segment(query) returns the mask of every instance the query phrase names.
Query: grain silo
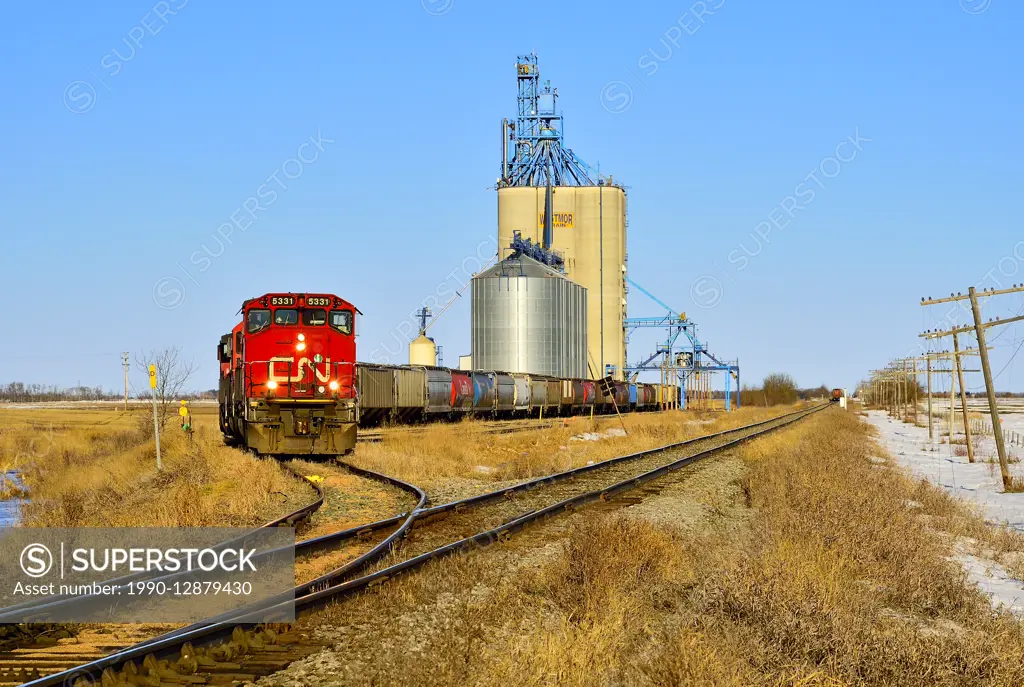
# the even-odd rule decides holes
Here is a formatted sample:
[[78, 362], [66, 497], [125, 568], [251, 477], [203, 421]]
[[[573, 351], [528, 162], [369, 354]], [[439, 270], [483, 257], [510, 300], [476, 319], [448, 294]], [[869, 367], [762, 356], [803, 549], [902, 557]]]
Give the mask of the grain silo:
[[474, 277], [471, 282], [472, 362], [475, 369], [525, 373], [572, 378], [589, 377], [586, 363], [587, 291], [558, 270], [522, 253], [516, 253]]
[[602, 377], [609, 373], [621, 380], [627, 360], [623, 324], [626, 314], [626, 195], [624, 189], [595, 174], [570, 150], [562, 145], [562, 117], [556, 110], [557, 92], [547, 84], [540, 88], [535, 55], [518, 58], [519, 109], [516, 122], [502, 121], [502, 156], [501, 175], [497, 183], [498, 205], [498, 246], [508, 246], [515, 231], [545, 248], [558, 252], [564, 257], [566, 276], [588, 291], [586, 351], [589, 377]]
[[[603, 376], [610, 367], [614, 377], [621, 378], [626, 356], [622, 323], [626, 315], [625, 286], [626, 245], [625, 228], [625, 193], [621, 188], [601, 184], [594, 186], [552, 186], [552, 228], [547, 247], [562, 254], [565, 260], [566, 276], [587, 290], [587, 349], [592, 378]], [[508, 246], [515, 231], [543, 246], [547, 206], [547, 188], [526, 186], [498, 188], [498, 245]]]

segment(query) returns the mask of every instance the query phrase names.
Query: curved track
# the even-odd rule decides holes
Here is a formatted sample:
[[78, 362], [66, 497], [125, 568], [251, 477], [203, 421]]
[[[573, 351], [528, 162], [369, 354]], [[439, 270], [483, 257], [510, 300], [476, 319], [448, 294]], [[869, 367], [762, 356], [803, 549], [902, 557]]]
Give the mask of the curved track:
[[[558, 473], [507, 488], [428, 509], [426, 495], [411, 484], [349, 466], [359, 474], [381, 479], [419, 495], [419, 504], [411, 512], [297, 544], [295, 553], [308, 552], [372, 532], [395, 527], [394, 531], [367, 553], [326, 574], [295, 587], [294, 607], [303, 614], [425, 564], [429, 561], [502, 540], [531, 523], [597, 500], [604, 500], [680, 468], [786, 426], [830, 406], [823, 404], [752, 424]], [[194, 684], [221, 682], [231, 674], [246, 679], [280, 669], [290, 661], [320, 649], [287, 632], [279, 636], [259, 623], [247, 622], [245, 609], [192, 625], [88, 663], [29, 682], [34, 687], [61, 685], [80, 687], [101, 682], [101, 675], [110, 685], [130, 675], [159, 682], [186, 682]], [[440, 535], [413, 538], [413, 544], [398, 553], [401, 560], [359, 577], [353, 575], [383, 558], [420, 521], [428, 528], [441, 518], [501, 501], [525, 498], [510, 511], [505, 507], [478, 519], [486, 528], [435, 547]], [[293, 601], [282, 600], [279, 606], [269, 608], [285, 614]], [[264, 604], [261, 617], [270, 617]], [[519, 513], [506, 519], [508, 512]]]

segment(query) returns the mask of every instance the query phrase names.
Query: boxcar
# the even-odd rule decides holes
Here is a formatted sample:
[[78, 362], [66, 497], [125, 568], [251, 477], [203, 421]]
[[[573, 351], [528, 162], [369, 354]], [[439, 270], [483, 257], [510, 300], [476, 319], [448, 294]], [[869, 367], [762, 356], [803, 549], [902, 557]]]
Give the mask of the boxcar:
[[630, 400], [629, 385], [624, 382], [617, 381], [613, 383], [615, 402], [620, 411], [628, 410]]
[[408, 422], [421, 419], [427, 407], [427, 391], [426, 370], [422, 368], [415, 368], [399, 367], [394, 369], [394, 382], [395, 394], [394, 413], [395, 419]]
[[573, 392], [573, 398], [572, 407], [577, 411], [584, 407], [585, 397], [584, 382], [581, 380], [572, 380]]
[[454, 413], [467, 412], [472, 411], [474, 403], [474, 395], [475, 393], [473, 380], [470, 374], [461, 372], [451, 371], [452, 387], [451, 408]]
[[556, 379], [548, 379], [547, 407], [545, 409], [546, 415], [550, 409], [551, 414], [556, 414], [560, 413], [562, 402], [562, 390], [563, 382]]
[[359, 420], [361, 424], [375, 424], [390, 418], [394, 404], [394, 368], [361, 364], [357, 368], [357, 395], [359, 403]]
[[583, 383], [584, 401], [583, 406], [592, 408], [596, 406], [596, 383], [593, 381], [589, 381], [585, 380]]
[[546, 379], [531, 376], [529, 380], [530, 388], [530, 406], [529, 410], [532, 415], [535, 411], [539, 414], [547, 411], [548, 401], [548, 383]]
[[516, 390], [515, 383], [511, 375], [501, 373], [494, 374], [496, 390], [496, 398], [495, 409], [498, 414], [510, 416], [515, 408], [515, 394]]
[[569, 413], [574, 403], [574, 386], [572, 380], [560, 380], [560, 404], [567, 414]]
[[511, 374], [514, 385], [514, 411], [518, 414], [527, 414], [531, 407], [531, 381], [529, 376], [522, 374]]
[[452, 374], [450, 370], [438, 369], [427, 369], [426, 376], [427, 398], [425, 412], [432, 415], [450, 414], [452, 410], [453, 391], [452, 386]]
[[474, 412], [486, 413], [494, 410], [496, 393], [495, 384], [495, 377], [492, 373], [482, 372], [471, 372], [474, 387], [473, 406]]

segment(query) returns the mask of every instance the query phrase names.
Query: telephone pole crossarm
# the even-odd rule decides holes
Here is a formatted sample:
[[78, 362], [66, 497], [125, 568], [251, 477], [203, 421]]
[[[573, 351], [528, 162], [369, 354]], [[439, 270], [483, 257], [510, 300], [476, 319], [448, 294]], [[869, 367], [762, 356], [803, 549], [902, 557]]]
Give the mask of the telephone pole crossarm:
[[975, 325], [964, 326], [944, 331], [931, 331], [918, 334], [920, 338], [930, 339], [950, 336], [955, 333], [975, 332], [978, 329], [985, 329], [996, 326], [1024, 320], [1024, 315], [1003, 319], [997, 319]]
[[[956, 294], [946, 298], [934, 299], [922, 297], [920, 305], [925, 306], [936, 304], [966, 300], [970, 300], [970, 293], [966, 294]], [[975, 294], [977, 298], [999, 295], [1024, 292], [1024, 284], [1020, 285], [1015, 284], [1012, 288], [1004, 289], [994, 289]]]

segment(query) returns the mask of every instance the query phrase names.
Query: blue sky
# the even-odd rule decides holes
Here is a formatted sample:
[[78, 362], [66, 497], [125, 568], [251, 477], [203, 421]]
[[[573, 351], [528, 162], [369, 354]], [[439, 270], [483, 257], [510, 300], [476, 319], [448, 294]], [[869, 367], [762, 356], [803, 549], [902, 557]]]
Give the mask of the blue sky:
[[[120, 386], [120, 353], [179, 344], [198, 364], [196, 388], [216, 386], [215, 343], [233, 325], [241, 300], [272, 290], [333, 291], [361, 307], [359, 354], [404, 362], [408, 316], [431, 294], [456, 290], [483, 256], [495, 253], [498, 120], [515, 112], [515, 56], [535, 50], [543, 77], [559, 88], [568, 144], [583, 159], [628, 186], [630, 277], [692, 317], [715, 353], [740, 360], [744, 382], [774, 371], [790, 372], [802, 385], [853, 385], [867, 370], [915, 349], [917, 333], [940, 322], [946, 311], [918, 307], [920, 296], [1024, 282], [1024, 240], [1019, 221], [1024, 5], [1007, 0], [921, 0], [867, 5], [853, 2], [550, 2], [532, 19], [507, 4], [448, 0], [376, 3], [132, 2], [24, 3], [8, 9], [0, 49], [6, 69], [0, 175], [6, 336], [0, 337], [0, 381]], [[469, 351], [469, 306], [465, 297], [432, 328], [448, 364]], [[1000, 388], [1024, 389], [1024, 360], [1010, 360], [1024, 332], [1009, 325], [995, 343]], [[1015, 315], [1024, 299], [1006, 295], [989, 305], [991, 315]], [[661, 309], [632, 292], [630, 315], [658, 315]], [[654, 332], [631, 339], [630, 360], [653, 348]], [[254, 196], [266, 201], [250, 213], [244, 204]]]

